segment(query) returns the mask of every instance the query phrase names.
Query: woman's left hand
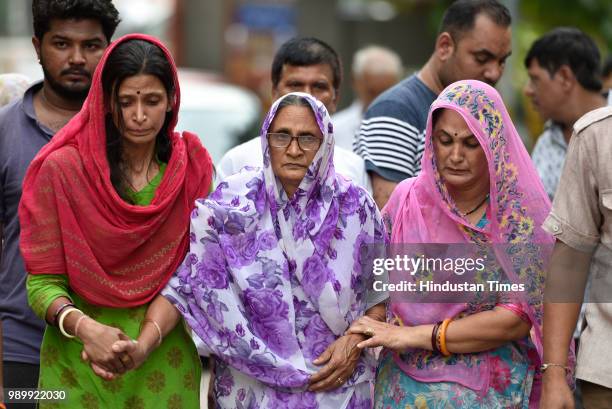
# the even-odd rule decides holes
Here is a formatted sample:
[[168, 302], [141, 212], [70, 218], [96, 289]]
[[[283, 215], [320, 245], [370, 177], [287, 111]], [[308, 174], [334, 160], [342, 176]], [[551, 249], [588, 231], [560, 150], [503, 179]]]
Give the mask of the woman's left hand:
[[364, 339], [361, 335], [344, 335], [332, 343], [318, 358], [312, 362], [316, 365], [326, 365], [309, 379], [309, 391], [316, 392], [323, 392], [335, 389], [344, 385], [347, 380], [352, 376], [361, 355], [361, 350], [355, 346]]
[[[419, 327], [404, 327], [375, 320], [365, 316], [355, 320], [346, 333], [349, 334], [358, 334], [363, 335], [369, 338], [359, 343], [357, 347], [361, 349], [367, 348], [384, 347], [392, 350], [396, 352], [402, 352], [408, 348], [418, 347], [416, 338], [419, 334], [411, 334], [419, 329]], [[420, 335], [426, 335], [425, 333]]]

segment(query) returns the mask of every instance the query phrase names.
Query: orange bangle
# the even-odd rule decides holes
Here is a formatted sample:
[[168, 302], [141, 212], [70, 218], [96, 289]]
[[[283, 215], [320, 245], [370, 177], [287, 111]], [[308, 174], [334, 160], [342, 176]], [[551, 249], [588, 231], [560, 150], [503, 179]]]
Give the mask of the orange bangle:
[[447, 357], [451, 355], [451, 354], [448, 350], [446, 344], [446, 331], [448, 326], [452, 320], [451, 318], [446, 318], [443, 322], [439, 329], [440, 333], [440, 350], [443, 355]]

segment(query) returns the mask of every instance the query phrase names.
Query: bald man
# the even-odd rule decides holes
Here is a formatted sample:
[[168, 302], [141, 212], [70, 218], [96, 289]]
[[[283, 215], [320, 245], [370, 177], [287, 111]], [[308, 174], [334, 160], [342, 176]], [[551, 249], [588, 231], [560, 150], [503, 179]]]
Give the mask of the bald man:
[[356, 98], [349, 107], [332, 116], [336, 145], [352, 151], [355, 136], [358, 131], [364, 112], [373, 100], [384, 91], [397, 83], [403, 76], [402, 62], [398, 54], [388, 48], [371, 45], [358, 50], [354, 55], [352, 63], [352, 85]]

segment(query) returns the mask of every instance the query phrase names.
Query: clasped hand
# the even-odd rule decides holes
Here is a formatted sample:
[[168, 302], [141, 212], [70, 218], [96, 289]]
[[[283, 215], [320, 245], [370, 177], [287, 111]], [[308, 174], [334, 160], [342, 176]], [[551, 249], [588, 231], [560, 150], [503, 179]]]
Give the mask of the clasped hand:
[[90, 318], [86, 318], [82, 324], [79, 333], [79, 337], [83, 343], [83, 348], [81, 356], [84, 361], [89, 362], [92, 369], [95, 374], [106, 380], [111, 380], [129, 370], [139, 367], [144, 361], [148, 355], [141, 344], [137, 341], [133, 340], [122, 331], [120, 329], [102, 324]]
[[344, 335], [335, 340], [318, 358], [313, 361], [314, 365], [323, 366], [319, 371], [310, 378], [309, 385], [309, 390], [313, 392], [323, 392], [332, 390], [343, 386], [349, 378], [353, 375], [361, 354], [361, 350], [355, 346], [364, 339], [359, 335]]

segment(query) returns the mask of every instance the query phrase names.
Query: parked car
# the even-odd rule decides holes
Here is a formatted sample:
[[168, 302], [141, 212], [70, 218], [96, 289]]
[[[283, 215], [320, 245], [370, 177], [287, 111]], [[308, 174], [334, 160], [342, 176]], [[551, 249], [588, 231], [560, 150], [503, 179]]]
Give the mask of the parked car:
[[186, 130], [196, 133], [210, 153], [214, 162], [218, 162], [226, 151], [234, 146], [257, 135], [261, 112], [260, 101], [254, 93], [243, 88], [222, 82], [219, 76], [196, 70], [188, 69], [179, 69], [179, 80], [181, 87], [181, 107], [178, 121], [177, 130]]

